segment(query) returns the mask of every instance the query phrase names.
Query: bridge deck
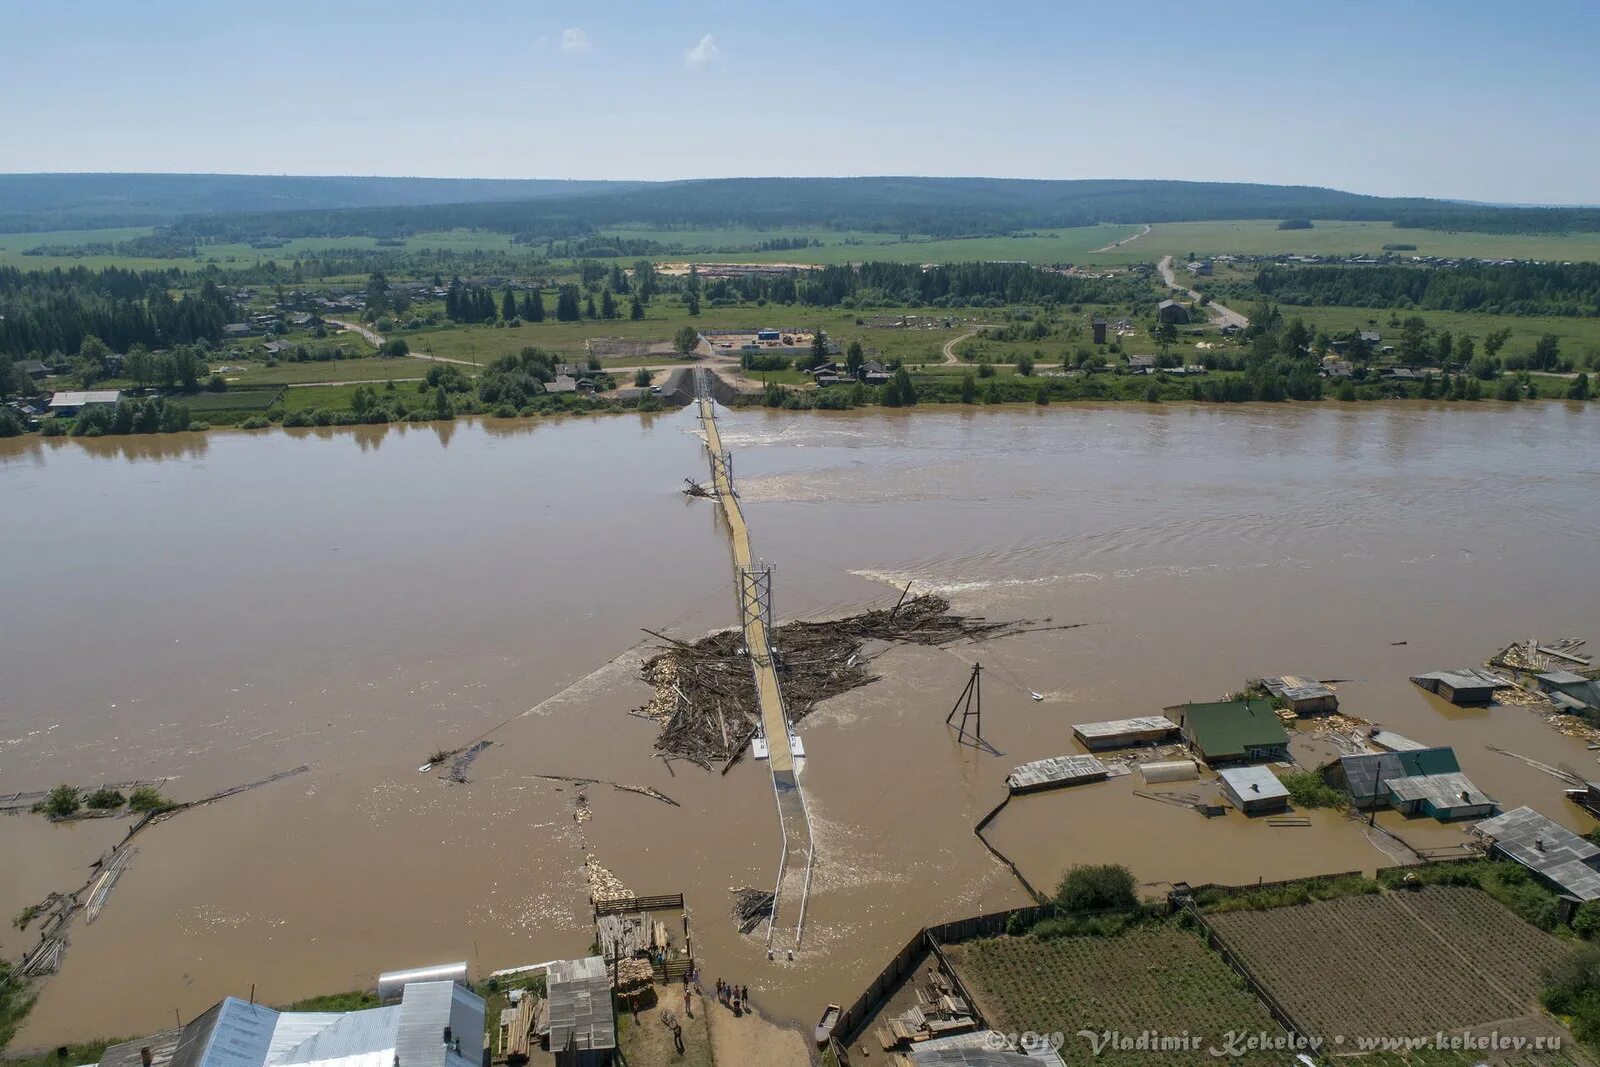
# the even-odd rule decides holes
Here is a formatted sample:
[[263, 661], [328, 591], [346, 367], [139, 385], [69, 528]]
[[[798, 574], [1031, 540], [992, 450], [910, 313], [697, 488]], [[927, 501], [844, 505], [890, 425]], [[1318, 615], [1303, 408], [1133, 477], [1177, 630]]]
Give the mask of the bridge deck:
[[[754, 599], [746, 595], [740, 578], [739, 610], [757, 690], [764, 738], [768, 747], [768, 764], [772, 775], [784, 842], [775, 891], [774, 910], [768, 933], [768, 946], [781, 953], [797, 948], [802, 932], [811, 871], [811, 838], [808, 813], [798, 779], [786, 713], [765, 622]], [[748, 527], [724, 463], [713, 462], [714, 487], [729, 523], [736, 574], [742, 575], [753, 563]], [[712, 400], [702, 395], [698, 402], [708, 448], [714, 458], [724, 455]]]

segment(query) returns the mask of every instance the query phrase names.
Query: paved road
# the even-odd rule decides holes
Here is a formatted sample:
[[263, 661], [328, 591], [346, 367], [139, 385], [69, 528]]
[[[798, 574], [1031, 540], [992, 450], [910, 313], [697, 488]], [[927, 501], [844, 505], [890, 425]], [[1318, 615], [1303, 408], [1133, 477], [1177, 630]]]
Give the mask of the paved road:
[[[1244, 315], [1213, 301], [1205, 307], [1214, 323], [1225, 326], [1232, 325], [1243, 328], [1249, 325], [1249, 319]], [[1187, 296], [1191, 300], [1197, 301], [1201, 300], [1201, 293], [1178, 284], [1172, 265], [1172, 255], [1166, 255], [1158, 262], [1158, 269], [1165, 283], [1169, 288]]]
[[[327, 317], [326, 322], [358, 334], [375, 347], [381, 349], [386, 339], [379, 333], [359, 323]], [[467, 366], [477, 366], [472, 361], [445, 357], [440, 357], [425, 353], [413, 351], [409, 353], [411, 357], [430, 361]]]

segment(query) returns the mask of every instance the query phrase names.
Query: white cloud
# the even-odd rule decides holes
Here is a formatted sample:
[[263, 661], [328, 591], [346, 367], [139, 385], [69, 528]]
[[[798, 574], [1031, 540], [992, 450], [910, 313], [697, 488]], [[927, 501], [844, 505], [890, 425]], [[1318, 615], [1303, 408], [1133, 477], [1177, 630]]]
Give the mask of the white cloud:
[[563, 51], [572, 52], [586, 52], [591, 48], [587, 33], [581, 28], [569, 28], [562, 31], [560, 45]]
[[718, 61], [722, 58], [722, 54], [712, 35], [706, 33], [696, 45], [685, 53], [685, 60], [687, 65], [693, 67], [703, 67]]

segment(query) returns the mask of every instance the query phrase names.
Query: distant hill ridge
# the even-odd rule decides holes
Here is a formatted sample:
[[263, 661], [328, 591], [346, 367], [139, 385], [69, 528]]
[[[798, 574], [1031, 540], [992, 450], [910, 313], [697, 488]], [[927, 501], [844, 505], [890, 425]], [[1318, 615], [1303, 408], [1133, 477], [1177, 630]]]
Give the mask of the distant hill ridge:
[[172, 174], [0, 174], [0, 231], [162, 225], [180, 239], [389, 235], [466, 226], [548, 239], [629, 223], [662, 227], [820, 227], [943, 235], [1007, 232], [1029, 228], [1221, 219], [1310, 218], [1392, 222], [1400, 226], [1504, 232], [1600, 231], [1600, 210], [1589, 208], [1512, 208], [1421, 198], [1376, 197], [1311, 186], [1131, 179], [1059, 180], [970, 177], [726, 178], [663, 182]]

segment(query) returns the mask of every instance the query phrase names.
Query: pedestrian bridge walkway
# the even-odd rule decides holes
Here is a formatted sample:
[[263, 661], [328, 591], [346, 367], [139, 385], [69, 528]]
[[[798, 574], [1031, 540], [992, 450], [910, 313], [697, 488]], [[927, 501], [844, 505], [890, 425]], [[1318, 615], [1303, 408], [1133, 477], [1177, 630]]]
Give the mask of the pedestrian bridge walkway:
[[770, 640], [773, 623], [771, 609], [771, 568], [754, 560], [747, 526], [733, 482], [731, 456], [722, 447], [708, 371], [698, 370], [696, 391], [698, 410], [710, 456], [714, 490], [730, 527], [741, 625], [756, 684], [761, 720], [759, 739], [765, 745], [776, 798], [783, 843], [775, 886], [775, 897], [766, 939], [773, 958], [786, 959], [798, 948], [802, 935], [812, 867], [812, 843], [808, 815], [799, 777], [802, 754], [792, 737]]

